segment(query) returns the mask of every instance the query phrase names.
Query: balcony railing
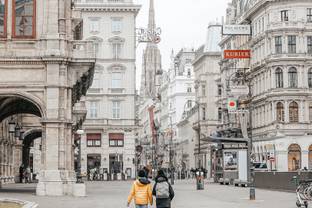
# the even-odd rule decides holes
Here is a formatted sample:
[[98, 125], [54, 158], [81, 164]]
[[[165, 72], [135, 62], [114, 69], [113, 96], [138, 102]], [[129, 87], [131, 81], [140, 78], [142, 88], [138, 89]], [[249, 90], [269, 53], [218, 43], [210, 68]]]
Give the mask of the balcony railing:
[[84, 4], [82, 3], [91, 4], [95, 3], [93, 4], [109, 3], [131, 3], [134, 1], [130, 0], [75, 0], [75, 3]]
[[77, 40], [79, 41], [74, 41], [70, 42], [72, 43], [73, 52], [72, 57], [76, 59], [95, 59], [95, 52], [94, 45], [93, 41], [85, 41]]

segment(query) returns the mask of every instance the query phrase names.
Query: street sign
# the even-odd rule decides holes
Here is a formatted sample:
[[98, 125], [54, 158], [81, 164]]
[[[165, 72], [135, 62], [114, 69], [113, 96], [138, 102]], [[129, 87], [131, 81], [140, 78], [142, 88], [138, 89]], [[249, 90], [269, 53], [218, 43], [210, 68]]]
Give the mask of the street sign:
[[224, 59], [250, 59], [251, 57], [251, 50], [224, 50]]
[[222, 30], [222, 34], [225, 35], [251, 35], [251, 25], [223, 25]]
[[237, 104], [238, 102], [236, 98], [228, 98], [227, 103], [227, 107], [228, 111], [236, 111], [237, 109]]
[[232, 96], [237, 97], [245, 95], [248, 95], [249, 91], [248, 86], [244, 85], [238, 85], [236, 86], [232, 86], [230, 87], [230, 91]]

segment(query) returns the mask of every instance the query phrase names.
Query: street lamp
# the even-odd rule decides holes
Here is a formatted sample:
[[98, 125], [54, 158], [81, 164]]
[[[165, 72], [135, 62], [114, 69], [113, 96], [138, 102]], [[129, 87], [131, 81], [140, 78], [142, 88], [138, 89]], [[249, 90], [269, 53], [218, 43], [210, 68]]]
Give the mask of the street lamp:
[[170, 170], [170, 174], [171, 184], [174, 185], [174, 174], [173, 159], [173, 147], [172, 149], [173, 143], [173, 135], [172, 122], [172, 118], [170, 115], [170, 143], [169, 148], [170, 146], [169, 150]]
[[81, 135], [84, 134], [84, 130], [79, 129], [79, 130], [76, 131], [76, 133], [79, 137], [77, 141], [78, 145], [78, 157], [77, 161], [78, 159], [77, 170], [77, 183], [83, 183], [81, 173]]

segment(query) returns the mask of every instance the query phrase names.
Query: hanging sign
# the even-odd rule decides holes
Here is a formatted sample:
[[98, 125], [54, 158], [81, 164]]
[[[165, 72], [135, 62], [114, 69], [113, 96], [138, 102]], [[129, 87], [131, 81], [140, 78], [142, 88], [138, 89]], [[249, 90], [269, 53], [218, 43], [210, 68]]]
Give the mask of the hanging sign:
[[224, 59], [250, 59], [251, 57], [251, 50], [224, 50]]
[[222, 30], [222, 34], [225, 35], [251, 35], [251, 26], [249, 25], [223, 25]]

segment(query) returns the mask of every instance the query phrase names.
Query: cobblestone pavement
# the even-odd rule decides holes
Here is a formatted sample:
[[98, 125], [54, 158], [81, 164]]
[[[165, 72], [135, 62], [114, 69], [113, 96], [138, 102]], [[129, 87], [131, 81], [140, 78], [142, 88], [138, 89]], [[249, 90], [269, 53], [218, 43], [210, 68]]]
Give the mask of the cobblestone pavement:
[[[176, 194], [176, 196], [173, 202], [173, 208], [274, 208], [295, 208], [295, 194], [282, 192], [262, 190], [256, 190], [256, 194], [257, 200], [252, 202], [248, 200], [249, 189], [229, 186], [223, 186], [216, 184], [205, 184], [205, 190], [199, 191], [195, 190], [195, 181], [177, 181], [174, 187]], [[38, 203], [40, 208], [126, 208], [126, 200], [132, 182], [87, 182], [87, 192], [88, 196], [83, 198], [63, 197], [38, 197], [34, 195], [34, 185], [32, 184], [23, 185], [17, 184], [4, 186], [0, 191], [0, 198], [12, 198], [21, 199]]]

